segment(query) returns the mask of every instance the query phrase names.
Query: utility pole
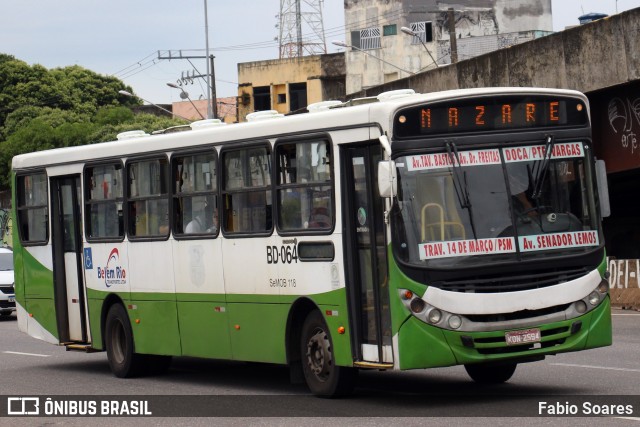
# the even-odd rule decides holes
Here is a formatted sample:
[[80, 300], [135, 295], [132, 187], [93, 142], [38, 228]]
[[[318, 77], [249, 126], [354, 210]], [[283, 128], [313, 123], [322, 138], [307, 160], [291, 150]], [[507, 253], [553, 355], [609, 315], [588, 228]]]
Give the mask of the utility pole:
[[[211, 71], [209, 66], [209, 62], [207, 62], [206, 78], [207, 84], [211, 89], [212, 93], [214, 97], [209, 100], [207, 107], [207, 119], [216, 118], [215, 108], [211, 106], [217, 104], [217, 101], [215, 97], [215, 89], [214, 90], [215, 82], [211, 76], [213, 73], [213, 59], [211, 59]], [[208, 24], [207, 0], [204, 0], [205, 27], [205, 42], [206, 56], [209, 56], [209, 47]]]
[[458, 61], [457, 44], [455, 26], [455, 12], [453, 8], [450, 8], [447, 10], [448, 20], [449, 35], [450, 41], [451, 59], [451, 63], [457, 63]]
[[214, 55], [207, 56], [197, 55], [184, 55], [180, 49], [178, 52], [168, 51], [164, 57], [158, 50], [158, 59], [161, 60], [184, 59], [188, 60], [193, 59], [207, 59], [207, 74], [203, 75], [193, 75], [192, 78], [203, 78], [206, 82], [212, 98], [209, 100], [207, 116], [209, 118], [217, 118], [217, 107], [216, 90], [214, 66]]
[[210, 107], [212, 110], [212, 118], [218, 118], [217, 103], [217, 98], [215, 81], [214, 54], [209, 56], [210, 63], [211, 75], [210, 73], [212, 84], [210, 85], [211, 91], [211, 96], [212, 102], [210, 103]]

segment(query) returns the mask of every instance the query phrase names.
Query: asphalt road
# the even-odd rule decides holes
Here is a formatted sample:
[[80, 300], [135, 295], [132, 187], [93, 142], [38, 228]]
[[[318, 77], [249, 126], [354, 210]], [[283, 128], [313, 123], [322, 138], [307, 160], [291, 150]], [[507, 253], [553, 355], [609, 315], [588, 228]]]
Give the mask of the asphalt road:
[[[204, 360], [192, 358], [175, 358], [171, 370], [163, 376], [120, 380], [110, 373], [105, 353], [68, 352], [62, 348], [33, 339], [18, 331], [15, 317], [0, 317], [0, 396], [39, 396], [59, 400], [62, 395], [71, 395], [75, 399], [96, 400], [98, 407], [103, 399], [150, 400], [155, 417], [139, 418], [84, 418], [78, 417], [28, 418], [24, 417], [0, 418], [0, 425], [112, 425], [116, 419], [119, 425], [211, 425], [212, 420], [218, 425], [297, 425], [331, 420], [350, 425], [422, 425], [426, 423], [451, 426], [496, 425], [558, 425], [558, 418], [536, 417], [541, 400], [548, 403], [542, 414], [551, 406], [569, 408], [575, 404], [581, 412], [585, 400], [593, 405], [632, 404], [634, 412], [605, 419], [562, 417], [562, 425], [583, 425], [594, 421], [599, 425], [640, 425], [640, 312], [613, 310], [614, 344], [610, 347], [549, 357], [544, 361], [520, 365], [512, 379], [506, 384], [495, 386], [481, 386], [471, 383], [463, 367], [456, 367], [404, 372], [362, 371], [354, 397], [337, 400], [320, 399], [310, 396], [304, 385], [290, 385], [287, 368], [273, 365]], [[217, 418], [161, 418], [155, 416], [174, 413], [213, 416]]]

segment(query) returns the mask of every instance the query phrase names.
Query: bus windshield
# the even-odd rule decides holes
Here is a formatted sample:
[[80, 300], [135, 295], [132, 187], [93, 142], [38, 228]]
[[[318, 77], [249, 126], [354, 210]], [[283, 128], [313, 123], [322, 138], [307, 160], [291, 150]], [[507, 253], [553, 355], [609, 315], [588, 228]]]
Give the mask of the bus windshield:
[[472, 150], [464, 149], [458, 150], [451, 142], [444, 152], [405, 155], [396, 159], [398, 173], [399, 193], [393, 216], [395, 253], [406, 262], [426, 267], [447, 268], [476, 265], [493, 261], [504, 261], [588, 251], [599, 245], [597, 218], [587, 146], [581, 142], [554, 143], [550, 137], [544, 144]]

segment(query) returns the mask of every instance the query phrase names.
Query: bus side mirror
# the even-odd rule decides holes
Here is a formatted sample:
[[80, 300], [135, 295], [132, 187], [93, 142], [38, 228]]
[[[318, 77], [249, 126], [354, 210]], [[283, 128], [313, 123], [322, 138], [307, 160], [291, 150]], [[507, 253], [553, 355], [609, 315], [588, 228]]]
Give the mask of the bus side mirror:
[[610, 216], [611, 212], [610, 207], [608, 187], [607, 179], [606, 168], [604, 160], [596, 160], [596, 176], [598, 191], [601, 217], [605, 218]]
[[391, 198], [397, 194], [397, 178], [395, 161], [389, 160], [383, 160], [378, 163], [378, 188], [380, 196], [384, 198]]

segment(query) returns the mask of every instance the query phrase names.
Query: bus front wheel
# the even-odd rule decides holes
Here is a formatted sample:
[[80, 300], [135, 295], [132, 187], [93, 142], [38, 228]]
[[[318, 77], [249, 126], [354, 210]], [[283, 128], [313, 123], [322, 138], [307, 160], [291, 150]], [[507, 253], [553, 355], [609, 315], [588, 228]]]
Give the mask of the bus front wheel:
[[518, 363], [505, 363], [503, 364], [474, 364], [464, 365], [465, 368], [469, 376], [476, 382], [482, 384], [496, 384], [503, 383], [509, 380], [514, 373]]
[[143, 356], [135, 353], [134, 348], [133, 334], [127, 313], [124, 307], [120, 304], [115, 304], [109, 308], [106, 320], [105, 332], [106, 348], [109, 365], [115, 376], [122, 378], [134, 377], [141, 374], [144, 366], [144, 361]]
[[305, 380], [311, 392], [317, 396], [326, 397], [332, 397], [348, 395], [353, 391], [357, 375], [357, 370], [353, 368], [336, 366], [334, 356], [332, 338], [320, 311], [312, 311], [306, 318], [302, 328], [301, 343], [302, 366]]

